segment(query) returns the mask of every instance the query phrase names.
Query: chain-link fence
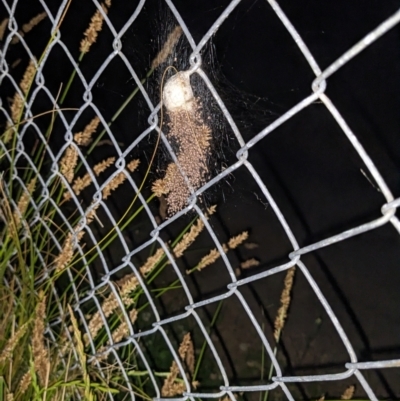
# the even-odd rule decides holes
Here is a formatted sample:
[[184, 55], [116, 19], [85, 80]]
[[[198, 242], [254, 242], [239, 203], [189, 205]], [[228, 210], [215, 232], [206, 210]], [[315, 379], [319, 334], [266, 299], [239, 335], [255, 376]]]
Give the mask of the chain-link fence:
[[[245, 141], [232, 116], [202, 66], [203, 51], [211, 39], [217, 36], [219, 28], [241, 2], [234, 0], [223, 11], [197, 44], [172, 0], [165, 1], [191, 48], [187, 59], [189, 75], [200, 77], [220, 109], [235, 138], [237, 160], [215, 176], [196, 186], [186, 172], [168, 137], [160, 128], [161, 104], [154, 104], [146, 85], [126, 54], [121, 38], [132, 28], [143, 11], [146, 1], [140, 1], [116, 30], [108, 16], [109, 4], [93, 0], [98, 18], [112, 33], [112, 44], [98, 69], [89, 77], [81, 72], [80, 64], [63, 41], [62, 24], [68, 13], [69, 2], [65, 0], [55, 8], [49, 8], [45, 1], [39, 1], [51, 24], [53, 37], [40, 58], [32, 52], [24, 38], [28, 30], [18, 18], [18, 1], [10, 2], [3, 0], [2, 5], [7, 14], [7, 27], [1, 51], [1, 83], [9, 85], [27, 103], [18, 124], [2, 95], [1, 111], [10, 129], [16, 133], [12, 152], [5, 139], [2, 144], [3, 156], [11, 164], [23, 163], [31, 171], [38, 171], [38, 161], [30, 149], [48, 142], [43, 126], [36, 117], [35, 102], [46, 96], [52, 116], [56, 113], [64, 138], [62, 144], [46, 149], [46, 159], [49, 163], [46, 175], [38, 174], [39, 192], [38, 203], [32, 197], [29, 201], [34, 210], [29, 227], [40, 225], [45, 228], [48, 241], [55, 245], [56, 262], [51, 267], [42, 259], [45, 271], [37, 284], [57, 272], [63, 284], [51, 289], [60, 316], [50, 324], [46, 334], [55, 341], [60, 326], [69, 316], [59, 295], [61, 285], [74, 295], [72, 306], [81, 328], [89, 362], [98, 367], [100, 374], [106, 381], [108, 373], [103, 364], [104, 358], [111, 358], [119, 370], [127, 393], [134, 400], [138, 389], [131, 383], [138, 378], [126, 364], [126, 352], [135, 352], [135, 362], [146, 372], [147, 384], [157, 399], [163, 399], [159, 380], [144, 340], [157, 335], [162, 338], [175, 364], [175, 378], [180, 374], [184, 393], [175, 396], [183, 399], [228, 397], [234, 401], [236, 394], [270, 391], [280, 388], [290, 401], [295, 398], [291, 384], [311, 382], [325, 383], [353, 378], [372, 401], [379, 398], [366, 378], [364, 370], [400, 367], [400, 360], [359, 361], [346, 332], [320, 287], [309, 270], [302, 256], [389, 224], [400, 234], [400, 223], [395, 213], [400, 201], [395, 198], [380, 172], [325, 90], [332, 76], [400, 22], [400, 10], [362, 38], [325, 69], [321, 69], [307, 45], [278, 3], [273, 0], [268, 0], [269, 5], [302, 53], [315, 77], [310, 84], [310, 94], [251, 138]], [[268, 135], [317, 101], [323, 104], [361, 159], [382, 196], [381, 216], [315, 242], [301, 247], [276, 199], [249, 159], [249, 151]], [[278, 360], [273, 339], [268, 337], [242, 293], [242, 286], [288, 271], [293, 267], [306, 279], [332, 323], [347, 353], [347, 361], [339, 373], [287, 376]], [[220, 235], [214, 231], [209, 210], [205, 209], [200, 200], [203, 193], [236, 172], [240, 168], [247, 169], [267, 204], [271, 207], [292, 246], [288, 262], [238, 278]], [[260, 385], [232, 385], [210, 329], [199, 312], [204, 306], [215, 305], [231, 297], [236, 298], [262, 343], [273, 368], [273, 377], [261, 377]], [[216, 295], [194, 297], [184, 274], [176, 261], [176, 248], [162, 235], [189, 213], [208, 234], [230, 278], [225, 291]], [[131, 155], [146, 146], [156, 132], [188, 185], [190, 194], [187, 205], [163, 220], [156, 218], [144, 194], [143, 179], [147, 167], [143, 167], [141, 179], [134, 179], [131, 173], [138, 165], [131, 161]], [[108, 117], [98, 105], [92, 93], [107, 68], [116, 58], [130, 74], [145, 104], [144, 109], [149, 109], [148, 126], [126, 146], [121, 146]], [[185, 364], [165, 327], [189, 319], [194, 319], [224, 384], [210, 391], [197, 390], [186, 373]], [[99, 172], [89, 162], [75, 133], [83, 115], [89, 110], [104, 130], [113, 150], [114, 171], [105, 181], [98, 180]], [[156, 294], [147, 281], [146, 262], [158, 265], [160, 258], [165, 258], [186, 298], [184, 310], [163, 319], [156, 302]], [[75, 71], [73, 80], [83, 87], [83, 98], [78, 109], [61, 104], [60, 98], [47, 88], [48, 75], [57, 72], [47, 63], [55, 51], [62, 52]], [[10, 57], [15, 41], [21, 45], [36, 69], [35, 80], [30, 89], [23, 87], [14, 78]], [[137, 246], [125, 236], [121, 222], [130, 216], [130, 199], [137, 196], [133, 211], [139, 206], [152, 228]], [[133, 288], [140, 288], [142, 300], [150, 310], [154, 320], [150, 328], [138, 332], [134, 323], [140, 311], [132, 309], [128, 296]], [[75, 159], [74, 170], [83, 172], [95, 190], [87, 203], [82, 203], [78, 187], [74, 186], [74, 175], [69, 179], [65, 165], [66, 154]], [[107, 200], [106, 189], [118, 181], [124, 182], [124, 194], [129, 194], [128, 213], [118, 215]], [[50, 188], [56, 180], [60, 180], [65, 191], [64, 195], [80, 216], [74, 225], [61, 205], [56, 202]], [[43, 217], [43, 205], [50, 203], [56, 211], [54, 218], [68, 233], [67, 238], [59, 236], [54, 228]], [[118, 264], [110, 263], [110, 257], [101, 245], [113, 235], [120, 244]], [[114, 229], [110, 234], [91, 228], [95, 213], [102, 214]], [[21, 177], [20, 170], [15, 169], [10, 176], [15, 185], [29, 192], [27, 182]], [[26, 145], [28, 130], [35, 131], [37, 144]], [[115, 336], [115, 330], [119, 323], [123, 324], [127, 335]], [[144, 252], [153, 256], [140, 265], [137, 256]], [[117, 322], [109, 318], [116, 309], [121, 310]], [[98, 346], [98, 330], [104, 331], [102, 346]], [[65, 329], [66, 339], [73, 344], [73, 334]], [[92, 249], [82, 246], [81, 239], [83, 234]], [[97, 264], [96, 271], [101, 271], [100, 278], [92, 268], [93, 263]], [[13, 272], [13, 265], [8, 265], [9, 272]], [[151, 151], [147, 159], [153, 161]], [[97, 258], [95, 263], [92, 258], [94, 252]]]

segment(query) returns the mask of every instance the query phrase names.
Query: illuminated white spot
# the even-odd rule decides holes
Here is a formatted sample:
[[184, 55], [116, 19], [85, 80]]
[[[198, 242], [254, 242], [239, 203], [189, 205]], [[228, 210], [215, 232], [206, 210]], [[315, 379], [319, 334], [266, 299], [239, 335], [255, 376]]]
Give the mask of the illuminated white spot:
[[171, 111], [182, 110], [182, 109], [191, 110], [194, 96], [190, 82], [190, 77], [188, 72], [179, 72], [173, 76], [166, 81], [163, 91], [163, 103], [167, 109], [167, 110]]

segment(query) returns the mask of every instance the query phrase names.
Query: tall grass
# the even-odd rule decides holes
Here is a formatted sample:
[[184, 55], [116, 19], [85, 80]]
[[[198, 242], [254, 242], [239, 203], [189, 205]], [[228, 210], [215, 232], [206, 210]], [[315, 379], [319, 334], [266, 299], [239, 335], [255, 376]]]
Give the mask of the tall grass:
[[[25, 143], [21, 133], [28, 120], [24, 120], [34, 84], [35, 76], [46, 52], [54, 40], [68, 10], [68, 3], [41, 56], [36, 60], [30, 60], [10, 105], [9, 117], [1, 137], [0, 162], [3, 171], [0, 176], [0, 324], [0, 400], [103, 400], [111, 394], [122, 398], [127, 391], [132, 391], [142, 398], [150, 399], [147, 389], [149, 372], [139, 370], [136, 361], [136, 351], [120, 354], [121, 366], [113, 351], [116, 345], [128, 338], [138, 317], [149, 305], [138, 300], [144, 295], [142, 280], [148, 284], [154, 281], [170, 262], [162, 248], [155, 249], [139, 269], [140, 277], [132, 273], [103, 285], [94, 302], [91, 278], [92, 265], [105, 249], [112, 249], [117, 233], [136, 221], [144, 209], [144, 205], [136, 205], [137, 194], [123, 215], [105, 236], [97, 239], [89, 249], [83, 245], [89, 229], [97, 222], [100, 203], [93, 201], [85, 206], [83, 194], [93, 183], [93, 177], [109, 174], [107, 185], [103, 185], [101, 193], [102, 202], [107, 202], [126, 181], [131, 174], [139, 171], [143, 178], [139, 190], [146, 184], [151, 187], [147, 179], [156, 150], [148, 166], [141, 166], [138, 159], [132, 160], [118, 173], [109, 175], [116, 158], [109, 157], [91, 167], [91, 173], [82, 174], [82, 159], [93, 152], [106, 131], [102, 130], [97, 135], [100, 119], [96, 116], [91, 119], [83, 130], [74, 134], [73, 140], [61, 148], [57, 164], [50, 169], [47, 163], [48, 143], [58, 117], [58, 110], [68, 96], [76, 75], [76, 70], [72, 70], [65, 87], [58, 95], [53, 109], [39, 112], [51, 116], [47, 129], [43, 132], [45, 140], [37, 142], [30, 151], [31, 160], [22, 160], [17, 147]], [[204, 227], [204, 221], [195, 217], [169, 244], [170, 251], [178, 260], [198, 238]], [[189, 332], [183, 338], [177, 353], [185, 367], [187, 376], [194, 387], [204, 351], [204, 344], [199, 359], [195, 362], [193, 345]], [[165, 396], [174, 396], [185, 391], [184, 378], [174, 361], [169, 371], [154, 373], [160, 380], [161, 393]], [[102, 30], [103, 14], [97, 9], [82, 39], [78, 63], [84, 63]], [[164, 62], [180, 37], [181, 29], [175, 28], [158, 55], [153, 60], [142, 83]], [[215, 262], [221, 255], [215, 248], [209, 251], [187, 274], [192, 274]], [[232, 238], [224, 246], [225, 253], [236, 248], [247, 239], [248, 233], [244, 232]], [[181, 285], [177, 280], [153, 293], [155, 299]], [[110, 121], [110, 126], [139, 91], [135, 88]], [[84, 311], [78, 306], [77, 297], [91, 299]], [[107, 0], [100, 5], [106, 15], [112, 3]], [[155, 189], [145, 202], [153, 203], [157, 195]], [[123, 372], [125, 365], [131, 380], [128, 387]], [[215, 207], [210, 207], [205, 215], [209, 219], [215, 211]], [[46, 17], [42, 14], [33, 23], [38, 24]], [[74, 201], [75, 207], [67, 207]]]

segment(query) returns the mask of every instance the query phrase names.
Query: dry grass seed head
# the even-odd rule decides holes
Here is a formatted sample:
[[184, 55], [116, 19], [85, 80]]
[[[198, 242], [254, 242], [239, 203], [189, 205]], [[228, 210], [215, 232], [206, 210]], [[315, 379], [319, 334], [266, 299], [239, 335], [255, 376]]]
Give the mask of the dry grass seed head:
[[[125, 321], [124, 321], [112, 332], [112, 336], [113, 344], [115, 344], [119, 342], [127, 336], [129, 335], [129, 327], [127, 322]], [[111, 343], [109, 342], [108, 342], [109, 344]]]
[[[91, 19], [90, 23], [88, 27], [84, 33], [84, 37], [81, 41], [80, 46], [80, 53], [87, 53], [92, 45], [97, 41], [98, 34], [102, 29], [103, 24], [104, 20], [101, 10], [97, 9]], [[111, 1], [109, 0], [104, 4], [103, 2], [101, 5], [103, 12], [107, 15], [108, 9], [111, 5]]]
[[36, 61], [31, 59], [30, 60], [28, 66], [24, 73], [23, 77], [20, 83], [20, 87], [24, 95], [27, 95], [28, 92], [32, 82], [36, 73]]
[[89, 401], [92, 400], [94, 401], [94, 395], [91, 389], [90, 384], [91, 380], [87, 370], [87, 359], [86, 354], [84, 350], [84, 345], [82, 339], [81, 331], [79, 329], [78, 323], [75, 317], [72, 308], [68, 303], [68, 307], [73, 328], [74, 337], [75, 341], [75, 348], [77, 351], [79, 359], [81, 371], [82, 371], [82, 381], [84, 385], [84, 391], [82, 395], [84, 399]]
[[168, 193], [167, 187], [165, 182], [164, 179], [159, 179], [155, 181], [154, 181], [151, 189], [154, 194], [158, 197], [160, 197]]
[[3, 349], [0, 355], [0, 364], [6, 362], [6, 361], [11, 359], [13, 352], [19, 341], [24, 335], [26, 333], [28, 326], [28, 322], [27, 322], [21, 326], [12, 337], [8, 340]]
[[[105, 318], [110, 317], [118, 307], [119, 303], [116, 297], [112, 291], [103, 302], [101, 308]], [[99, 310], [95, 313], [94, 313], [88, 325], [90, 337], [94, 339], [105, 323], [101, 314]], [[86, 346], [90, 343], [89, 335], [86, 332], [83, 337], [84, 338], [84, 342]]]
[[216, 212], [217, 206], [215, 205], [210, 206], [208, 209], [207, 207], [207, 211], [206, 216], [210, 216], [214, 214]]
[[[63, 247], [61, 251], [54, 261], [55, 267], [55, 272], [60, 272], [65, 269], [72, 259], [74, 254], [74, 248], [79, 244], [85, 233], [84, 229], [77, 226], [74, 229], [74, 233], [69, 232], [64, 242]], [[96, 212], [100, 205], [101, 204], [97, 204], [88, 211], [85, 215], [86, 219], [86, 225], [90, 224], [96, 216]], [[76, 243], [74, 242], [76, 239]]]
[[240, 234], [236, 236], [231, 238], [228, 242], [228, 246], [230, 249], [234, 249], [236, 248], [245, 241], [248, 237], [248, 233], [249, 232], [245, 231]]
[[[9, 143], [13, 136], [16, 132], [16, 130], [13, 124], [11, 124], [8, 120], [6, 123], [6, 128], [1, 139], [3, 143], [5, 145]], [[13, 120], [13, 117], [12, 118]]]
[[9, 18], [5, 18], [5, 20], [4, 18], [0, 24], [0, 41], [2, 41], [4, 37], [4, 34], [7, 28], [7, 23], [8, 25]]
[[205, 256], [201, 259], [197, 266], [197, 270], [201, 270], [208, 266], [212, 264], [221, 256], [219, 251], [215, 248], [216, 249], [213, 249]]
[[21, 221], [21, 217], [23, 217], [27, 209], [29, 200], [30, 199], [33, 192], [34, 192], [36, 183], [37, 177], [35, 177], [31, 179], [31, 180], [26, 187], [26, 188], [21, 195], [17, 205], [17, 209], [14, 213], [13, 215], [16, 227], [18, 227]]
[[121, 299], [125, 306], [129, 306], [133, 304], [133, 300], [130, 296], [130, 293], [136, 289], [139, 285], [139, 281], [136, 276], [136, 275], [132, 273], [127, 275], [121, 279], [116, 282], [116, 284], [119, 290], [119, 292]]
[[170, 368], [170, 372], [164, 382], [163, 386], [161, 390], [161, 395], [164, 397], [172, 397], [178, 394], [177, 389], [175, 386], [175, 381], [179, 373], [179, 368], [176, 362], [174, 361], [173, 361]]
[[[163, 397], [173, 397], [182, 394], [186, 389], [184, 382], [175, 382], [178, 376], [179, 372], [179, 368], [175, 360], [171, 364], [170, 372], [165, 380], [162, 388], [161, 393]], [[194, 350], [192, 341], [190, 333], [186, 333], [182, 340], [178, 350], [178, 353], [182, 361], [186, 361], [189, 371], [192, 373], [194, 369]]]
[[353, 398], [355, 390], [355, 386], [354, 385], [349, 385], [341, 396], [341, 399], [344, 400], [349, 400]]
[[115, 162], [115, 157], [110, 157], [97, 164], [93, 167], [93, 170], [96, 176], [103, 172]]
[[[125, 173], [121, 172], [120, 172], [109, 182], [103, 190], [102, 193], [103, 199], [107, 199], [113, 191], [117, 189], [126, 179], [127, 177]], [[127, 168], [130, 172], [134, 172], [141, 162], [137, 159], [136, 159], [127, 164]]]
[[[112, 333], [112, 339], [114, 344], [118, 343], [124, 339], [129, 335], [129, 326], [128, 322], [124, 320]], [[137, 311], [136, 309], [132, 309], [129, 313], [130, 323], [132, 324], [136, 321], [137, 317]]]
[[247, 242], [244, 245], [245, 249], [251, 250], [255, 249], [259, 247], [259, 244], [255, 243]]
[[87, 124], [83, 131], [79, 132], [74, 135], [74, 139], [76, 143], [80, 146], [88, 146], [92, 141], [92, 136], [93, 134], [96, 130], [100, 122], [100, 117], [96, 116], [89, 122], [91, 123]]
[[170, 389], [169, 388], [170, 395], [168, 396], [173, 397], [177, 395], [182, 395], [186, 390], [186, 386], [184, 382], [176, 382], [178, 383], [173, 383]]
[[[86, 188], [91, 184], [92, 180], [91, 176], [88, 172], [82, 177], [77, 177], [74, 181], [72, 187], [73, 193], [77, 196]], [[67, 191], [68, 192], [64, 192], [63, 196], [65, 200], [69, 200], [73, 197], [72, 196], [71, 192]]]
[[[72, 187], [74, 194], [78, 196], [81, 192], [91, 184], [92, 178], [90, 174], [86, 173], [83, 177], [79, 177], [74, 180]], [[103, 172], [115, 162], [115, 157], [110, 157], [97, 164], [93, 167], [93, 171], [96, 176]], [[66, 201], [72, 198], [71, 192], [65, 192], [63, 196]]]
[[[23, 36], [28, 33], [37, 25], [48, 16], [46, 12], [43, 12], [38, 14], [34, 17], [27, 23], [22, 25], [22, 29], [18, 31], [18, 33], [21, 37], [25, 37]], [[18, 36], [14, 36], [11, 41], [11, 44], [16, 44], [20, 41], [20, 37]]]
[[13, 98], [10, 108], [11, 114], [11, 118], [14, 123], [17, 124], [19, 120], [23, 110], [24, 106], [24, 100], [18, 92], [16, 92]]
[[[73, 310], [69, 304], [68, 303], [68, 308], [70, 315], [73, 331], [75, 342], [75, 347], [77, 351], [80, 362], [83, 371], [84, 377], [87, 373], [86, 372], [86, 355], [84, 349], [84, 345], [82, 339], [81, 331], [79, 329], [78, 323], [73, 311]], [[83, 380], [87, 379], [85, 376]]]
[[164, 251], [163, 248], [158, 248], [154, 255], [149, 257], [146, 261], [144, 265], [140, 268], [140, 271], [143, 276], [145, 276], [153, 270], [164, 255]]
[[31, 383], [32, 379], [32, 376], [30, 370], [28, 370], [22, 377], [19, 383], [18, 387], [18, 391], [19, 395], [23, 395], [26, 391]]
[[194, 242], [203, 229], [204, 227], [204, 223], [199, 217], [196, 222], [192, 225], [189, 231], [190, 232], [185, 233], [181, 240], [180, 240], [176, 246], [175, 246], [173, 251], [176, 258], [183, 256], [184, 251]]
[[22, 27], [22, 30], [25, 34], [28, 33], [37, 25], [48, 16], [46, 12], [43, 12], [38, 14], [34, 17], [26, 24], [25, 23]]
[[[134, 273], [127, 275], [115, 283], [118, 289], [119, 295], [124, 305], [129, 306], [133, 304], [133, 300], [130, 295], [139, 285], [139, 281]], [[100, 306], [106, 319], [113, 314], [120, 304], [112, 291]], [[91, 317], [89, 324], [89, 331], [91, 338], [95, 338], [100, 330], [104, 325], [104, 321], [99, 310]], [[140, 268], [140, 272], [144, 275], [148, 274], [156, 265], [164, 253], [161, 247], [159, 248], [154, 255], [148, 258], [144, 265]], [[89, 337], [86, 333], [84, 336], [85, 344], [89, 345]]]
[[[63, 247], [59, 255], [55, 258], [54, 262], [55, 266], [56, 273], [60, 272], [66, 268], [66, 267], [72, 259], [74, 254], [74, 235], [70, 232], [69, 232], [64, 242]], [[81, 240], [84, 234], [83, 230], [75, 233], [77, 244]]]
[[34, 367], [37, 374], [42, 385], [46, 383], [47, 376], [50, 363], [48, 355], [48, 351], [45, 345], [45, 341], [44, 334], [45, 328], [44, 324], [46, 317], [46, 297], [42, 290], [39, 294], [39, 302], [36, 307], [36, 311], [32, 336], [32, 350]]
[[190, 374], [193, 374], [194, 370], [195, 361], [194, 352], [194, 348], [190, 333], [189, 332], [185, 334], [178, 350], [179, 355], [181, 359], [185, 362]]
[[151, 64], [151, 69], [155, 69], [160, 65], [165, 62], [167, 58], [173, 51], [182, 33], [182, 29], [180, 26], [176, 26], [168, 36], [166, 41], [162, 49], [161, 50], [153, 60]]
[[[21, 81], [20, 82], [20, 87], [24, 96], [28, 94], [29, 89], [36, 73], [36, 64], [34, 60], [30, 60], [27, 68], [24, 73]], [[13, 98], [10, 108], [12, 121], [17, 124], [22, 114], [25, 102], [24, 98], [17, 92], [16, 92]]]
[[242, 269], [248, 269], [255, 266], [257, 266], [261, 263], [257, 260], [258, 259], [252, 258], [241, 263], [241, 265], [240, 265]]
[[[135, 274], [131, 273], [120, 280], [116, 283], [119, 289], [119, 293], [122, 300], [125, 306], [129, 306], [133, 304], [133, 300], [130, 295], [139, 285], [139, 281]], [[153, 270], [164, 255], [164, 252], [162, 248], [159, 248], [154, 255], [150, 256], [143, 265], [139, 269], [141, 273], [144, 277], [148, 274]]]
[[[204, 227], [204, 223], [200, 217], [196, 221], [191, 227], [188, 233], [185, 233], [182, 238], [174, 248], [173, 251], [176, 258], [181, 257], [186, 249], [195, 241], [198, 236], [202, 231]], [[216, 212], [216, 204], [207, 209], [206, 218], [207, 218]]]
[[[196, 270], [201, 270], [210, 265], [214, 263], [221, 255], [218, 249], [214, 248], [205, 256], [201, 259], [196, 268]], [[222, 248], [225, 253], [227, 253], [229, 249], [234, 249], [244, 242], [248, 237], [248, 233], [249, 232], [245, 231], [240, 234], [234, 237], [229, 240], [227, 245], [222, 243]], [[190, 274], [190, 270], [186, 272]]]
[[78, 158], [78, 152], [75, 146], [70, 145], [66, 150], [66, 151], [63, 157], [60, 161], [60, 170], [61, 174], [63, 174], [69, 184], [72, 182], [74, 178], [74, 171], [77, 164]]
[[190, 344], [192, 344], [191, 340], [191, 336], [189, 332], [185, 334], [180, 344], [178, 351], [178, 353], [183, 362], [184, 361], [186, 354], [190, 346]]
[[127, 164], [127, 168], [130, 172], [134, 172], [136, 170], [140, 163], [139, 159], [135, 159], [133, 160]]
[[11, 68], [13, 69], [17, 67], [19, 65], [22, 60], [23, 59], [19, 58], [17, 59], [11, 64]]
[[293, 286], [295, 271], [295, 267], [291, 267], [287, 272], [284, 281], [284, 287], [280, 299], [281, 306], [278, 310], [276, 318], [274, 324], [274, 337], [277, 343], [279, 341], [280, 335], [284, 327], [291, 299], [291, 291]]
[[[15, 300], [14, 296], [16, 285], [16, 279], [14, 276], [9, 283], [9, 291], [3, 293], [0, 299], [1, 310], [0, 329], [0, 338], [5, 338], [8, 336], [9, 328], [10, 321], [13, 321], [13, 326], [15, 327], [15, 319], [13, 312], [14, 312]], [[5, 222], [7, 221], [5, 216], [1, 216], [2, 212], [2, 209], [0, 205], [0, 215], [1, 219]], [[13, 333], [15, 332], [15, 328], [14, 329]]]

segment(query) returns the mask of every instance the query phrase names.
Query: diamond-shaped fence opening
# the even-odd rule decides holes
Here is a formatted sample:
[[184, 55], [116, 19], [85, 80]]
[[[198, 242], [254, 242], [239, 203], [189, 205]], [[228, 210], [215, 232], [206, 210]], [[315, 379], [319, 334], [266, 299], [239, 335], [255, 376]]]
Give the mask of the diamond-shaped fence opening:
[[[1, 163], [1, 268], [4, 302], [4, 347], [0, 354], [4, 395], [9, 399], [47, 395], [59, 399], [112, 399], [293, 399], [367, 397], [372, 400], [400, 397], [397, 306], [399, 281], [389, 273], [395, 271], [400, 225], [396, 212], [398, 205], [398, 150], [380, 124], [383, 115], [398, 124], [396, 90], [378, 87], [394, 99], [381, 108], [365, 81], [361, 93], [368, 101], [360, 107], [364, 120], [349, 105], [357, 103], [358, 70], [382, 52], [394, 54], [387, 72], [399, 71], [399, 49], [390, 48], [398, 37], [400, 14], [394, 1], [375, 13], [365, 13], [365, 24], [351, 22], [360, 15], [345, 5], [340, 13], [329, 4], [234, 0], [196, 4], [181, 1], [89, 2], [83, 6], [71, 1], [2, 1], [0, 5]], [[230, 85], [219, 71], [218, 58], [232, 77], [247, 76], [255, 85], [258, 98]], [[25, 336], [26, 354], [22, 362], [16, 355], [16, 344]], [[231, 66], [233, 52], [246, 61]], [[384, 83], [379, 67], [372, 74]], [[268, 81], [272, 93], [262, 93]], [[390, 78], [398, 89], [396, 74]]]

